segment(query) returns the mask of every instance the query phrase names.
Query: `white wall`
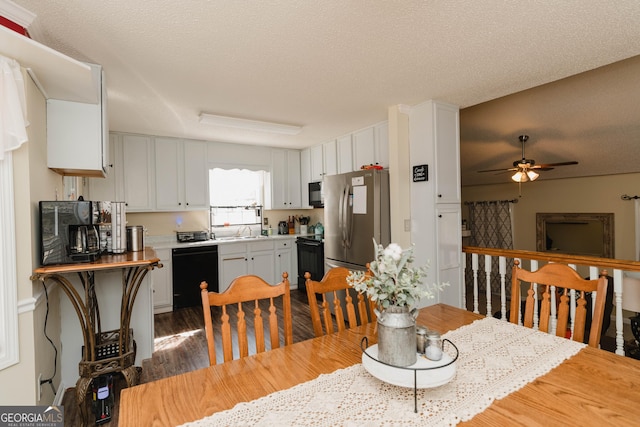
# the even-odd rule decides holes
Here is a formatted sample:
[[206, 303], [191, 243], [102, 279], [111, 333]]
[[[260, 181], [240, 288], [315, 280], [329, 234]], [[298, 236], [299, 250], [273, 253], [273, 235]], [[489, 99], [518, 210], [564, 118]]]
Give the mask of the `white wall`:
[[[42, 291], [42, 285], [38, 283], [32, 284], [30, 277], [33, 271], [38, 265], [38, 200], [55, 200], [56, 187], [62, 190], [62, 178], [46, 168], [46, 109], [45, 100], [25, 71], [23, 70], [27, 103], [27, 116], [30, 124], [27, 130], [29, 141], [13, 153], [14, 191], [16, 234], [17, 283], [19, 312], [19, 340], [20, 346], [19, 363], [0, 372], [0, 405], [22, 405], [47, 404], [53, 402], [53, 395], [50, 386], [43, 387], [43, 397], [37, 402], [36, 389], [37, 376], [41, 373], [45, 379], [53, 374], [53, 349], [45, 337], [43, 331], [46, 306]], [[59, 348], [59, 309], [55, 289], [51, 296], [48, 333]], [[59, 385], [59, 374], [54, 379], [54, 385]], [[7, 387], [12, 384], [19, 384], [20, 387]]]
[[[514, 249], [536, 251], [536, 213], [614, 213], [615, 259], [635, 260], [635, 239], [636, 231], [634, 203], [620, 199], [623, 194], [634, 195], [639, 193], [640, 174], [622, 174], [594, 177], [554, 180], [545, 180], [543, 175], [537, 181], [522, 184], [522, 197], [518, 197], [518, 185], [514, 183], [462, 187], [462, 201], [518, 199], [518, 203], [512, 205], [514, 212]], [[468, 217], [468, 210], [463, 206], [463, 217]], [[507, 174], [504, 179], [509, 179]]]

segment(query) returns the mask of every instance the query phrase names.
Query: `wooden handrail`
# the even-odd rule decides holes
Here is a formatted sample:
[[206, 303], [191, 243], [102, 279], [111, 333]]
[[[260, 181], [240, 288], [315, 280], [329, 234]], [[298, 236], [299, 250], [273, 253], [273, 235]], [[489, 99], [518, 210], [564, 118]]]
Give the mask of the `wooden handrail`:
[[640, 271], [640, 261], [624, 260], [587, 256], [573, 255], [545, 252], [504, 249], [469, 246], [462, 246], [462, 252], [494, 256], [502, 256], [509, 258], [531, 259], [552, 262], [558, 262], [568, 264], [575, 264], [597, 266], [601, 268], [618, 269], [628, 271]]

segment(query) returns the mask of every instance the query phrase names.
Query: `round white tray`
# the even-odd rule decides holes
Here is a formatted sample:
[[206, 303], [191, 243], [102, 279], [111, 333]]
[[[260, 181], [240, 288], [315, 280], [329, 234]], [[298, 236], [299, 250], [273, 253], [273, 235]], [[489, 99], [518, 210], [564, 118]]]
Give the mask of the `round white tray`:
[[[413, 365], [405, 367], [396, 367], [384, 364], [378, 361], [378, 346], [375, 344], [366, 349], [366, 354], [362, 353], [362, 363], [365, 369], [373, 376], [387, 383], [403, 387], [416, 388], [420, 389], [437, 387], [445, 384], [449, 382], [454, 378], [456, 371], [456, 365], [455, 361], [447, 366], [454, 359], [449, 355], [444, 352], [442, 359], [438, 361], [432, 361], [420, 354], [417, 355], [417, 362]], [[415, 385], [414, 383], [414, 372], [417, 374]]]

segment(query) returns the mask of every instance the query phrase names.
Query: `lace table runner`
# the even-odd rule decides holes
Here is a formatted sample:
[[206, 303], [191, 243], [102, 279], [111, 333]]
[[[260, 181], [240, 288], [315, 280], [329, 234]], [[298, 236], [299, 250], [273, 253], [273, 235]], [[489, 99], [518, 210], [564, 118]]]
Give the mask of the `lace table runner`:
[[460, 351], [455, 378], [447, 384], [437, 388], [418, 390], [418, 413], [414, 413], [414, 390], [387, 384], [372, 376], [359, 364], [327, 374], [322, 375], [315, 379], [246, 403], [239, 403], [233, 408], [185, 425], [189, 427], [221, 426], [332, 426], [455, 425], [459, 422], [468, 420], [488, 407], [493, 401], [504, 397], [549, 371], [584, 348], [583, 344], [492, 318], [484, 318], [443, 335], [454, 343]]

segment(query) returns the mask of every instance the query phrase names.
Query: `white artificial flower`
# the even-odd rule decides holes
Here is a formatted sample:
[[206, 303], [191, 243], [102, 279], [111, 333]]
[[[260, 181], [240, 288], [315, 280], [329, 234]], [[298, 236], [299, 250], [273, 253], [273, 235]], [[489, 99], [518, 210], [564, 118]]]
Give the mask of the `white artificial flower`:
[[422, 279], [427, 276], [428, 264], [419, 268], [413, 268], [411, 265], [413, 261], [413, 246], [405, 250], [395, 243], [391, 243], [385, 248], [374, 241], [375, 257], [369, 265], [369, 276], [361, 271], [352, 271], [347, 279], [350, 285], [360, 293], [366, 293], [371, 300], [376, 302], [383, 309], [393, 306], [400, 306], [411, 305], [417, 302], [422, 298], [427, 298], [431, 299], [435, 297], [435, 292], [440, 290], [449, 283], [425, 285]]

